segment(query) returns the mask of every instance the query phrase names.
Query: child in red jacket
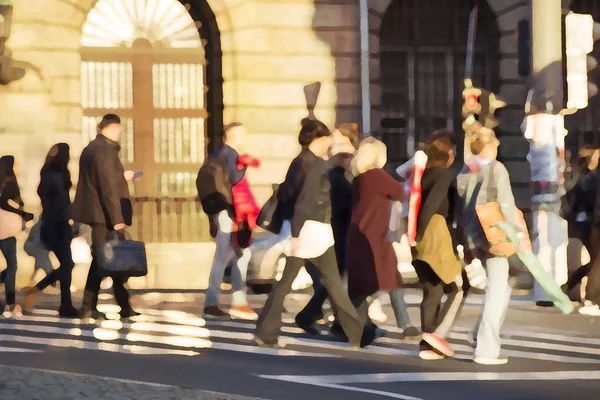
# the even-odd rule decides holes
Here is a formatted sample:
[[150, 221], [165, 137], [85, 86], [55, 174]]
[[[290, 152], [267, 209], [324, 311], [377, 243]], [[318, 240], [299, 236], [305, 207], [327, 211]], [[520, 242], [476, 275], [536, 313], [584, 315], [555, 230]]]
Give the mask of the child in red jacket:
[[[232, 187], [233, 200], [235, 213], [234, 228], [237, 238], [237, 245], [243, 248], [249, 246], [251, 232], [257, 227], [256, 223], [260, 210], [251, 191], [247, 178], [245, 176], [242, 180]], [[244, 166], [257, 167], [261, 166], [259, 160], [248, 155], [240, 155], [238, 158], [238, 169], [242, 170]], [[241, 231], [245, 228], [249, 231], [247, 235], [243, 235]]]

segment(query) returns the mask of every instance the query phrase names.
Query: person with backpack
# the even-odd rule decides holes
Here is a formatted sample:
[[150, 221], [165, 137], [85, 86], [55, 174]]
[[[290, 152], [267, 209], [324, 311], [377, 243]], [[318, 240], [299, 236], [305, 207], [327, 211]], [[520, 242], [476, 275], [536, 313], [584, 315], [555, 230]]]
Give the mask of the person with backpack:
[[[204, 317], [221, 318], [231, 317], [241, 319], [254, 320], [258, 318], [257, 313], [248, 307], [245, 286], [247, 263], [237, 263], [243, 254], [249, 252], [248, 248], [243, 249], [233, 246], [233, 240], [235, 213], [233, 198], [233, 187], [242, 181], [247, 170], [248, 164], [239, 165], [239, 155], [238, 151], [244, 144], [247, 134], [246, 128], [239, 121], [224, 126], [224, 144], [213, 154], [208, 158], [200, 170], [196, 182], [198, 196], [204, 211], [209, 217], [211, 236], [215, 239], [216, 247], [210, 273], [209, 282], [204, 305]], [[233, 298], [229, 313], [222, 310], [218, 304], [218, 299], [220, 288], [226, 268], [233, 261], [235, 267], [232, 271]], [[247, 253], [243, 259], [249, 258]]]

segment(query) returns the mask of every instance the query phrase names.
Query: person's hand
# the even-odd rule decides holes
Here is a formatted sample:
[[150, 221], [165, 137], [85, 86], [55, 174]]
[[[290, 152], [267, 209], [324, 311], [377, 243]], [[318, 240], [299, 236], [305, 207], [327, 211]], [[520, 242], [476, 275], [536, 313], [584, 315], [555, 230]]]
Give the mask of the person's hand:
[[131, 170], [127, 170], [124, 172], [124, 176], [127, 182], [132, 182], [134, 178], [135, 172]]
[[300, 247], [300, 242], [298, 238], [292, 238], [291, 241], [291, 255], [294, 256], [296, 255]]
[[120, 231], [125, 229], [126, 227], [127, 226], [123, 223], [119, 224], [114, 225], [114, 230], [116, 231]]

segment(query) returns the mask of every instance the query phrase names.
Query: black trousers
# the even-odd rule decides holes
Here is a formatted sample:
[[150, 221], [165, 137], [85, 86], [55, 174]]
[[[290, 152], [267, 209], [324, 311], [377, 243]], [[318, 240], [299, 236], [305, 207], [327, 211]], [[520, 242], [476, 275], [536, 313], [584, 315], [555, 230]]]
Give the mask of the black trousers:
[[570, 275], [566, 284], [567, 290], [568, 292], [574, 289], [577, 285], [581, 283], [582, 279], [590, 273], [592, 266], [600, 251], [600, 243], [598, 243], [600, 236], [598, 235], [597, 228], [594, 228], [591, 224], [585, 223], [575, 223], [569, 225], [569, 237], [576, 237], [582, 242], [589, 254], [591, 259], [589, 263], [581, 266]]
[[1, 281], [5, 284], [6, 303], [9, 305], [14, 305], [16, 298], [16, 288], [17, 256], [17, 242], [15, 237], [11, 237], [1, 240], [0, 241], [0, 251], [3, 255], [6, 261], [7, 267], [2, 273]]
[[[298, 313], [297, 317], [309, 323], [316, 321], [323, 316], [323, 307], [325, 300], [329, 297], [329, 293], [325, 287], [320, 281], [320, 279], [317, 275], [316, 280], [310, 270], [316, 268], [308, 263], [306, 267], [313, 280], [313, 285], [314, 293], [313, 295], [305, 307]], [[337, 264], [340, 277], [344, 276], [345, 270], [344, 262], [345, 258], [345, 235], [342, 236], [334, 234], [335, 241], [334, 248], [336, 256]], [[357, 305], [362, 303], [362, 299], [353, 300], [353, 304]]]
[[[459, 288], [456, 283], [445, 284], [427, 263], [419, 260], [414, 260], [413, 265], [421, 283], [423, 288], [423, 298], [420, 309], [422, 328], [422, 332], [427, 333], [435, 333], [438, 328], [448, 315], [452, 307], [458, 307], [458, 311], [452, 315], [451, 323], [460, 312], [464, 304], [464, 300], [469, 287], [468, 280], [465, 273], [463, 271], [463, 285]], [[432, 348], [428, 344], [423, 341], [420, 345], [421, 350], [427, 350]], [[446, 300], [442, 305], [442, 299], [445, 293], [447, 296]], [[459, 292], [462, 292], [460, 298], [457, 298]]]
[[48, 286], [58, 281], [60, 281], [61, 307], [72, 307], [71, 292], [72, 272], [74, 265], [71, 250], [72, 230], [70, 226], [67, 222], [59, 222], [43, 221], [40, 234], [42, 241], [47, 248], [55, 254], [61, 266], [46, 275], [36, 286], [39, 291], [43, 290]]
[[[332, 246], [321, 256], [307, 260], [313, 264], [319, 271], [322, 283], [328, 291], [335, 311], [350, 343], [356, 346], [360, 346], [364, 328], [364, 321], [359, 315], [343, 287], [337, 266], [334, 250]], [[306, 261], [295, 257], [288, 257], [282, 277], [272, 290], [257, 322], [256, 336], [266, 343], [276, 343], [279, 330], [282, 324], [281, 317], [285, 297], [290, 293], [293, 282]]]
[[[96, 311], [97, 307], [100, 285], [103, 278], [99, 273], [97, 261], [97, 248], [111, 238], [115, 233], [112, 229], [104, 225], [92, 225], [92, 262], [89, 270], [85, 287], [83, 302], [82, 307], [84, 311]], [[129, 294], [127, 290], [124, 286], [125, 281], [117, 278], [112, 278], [113, 282], [113, 288], [115, 299], [121, 310], [130, 310]]]
[[592, 259], [590, 269], [587, 274], [588, 280], [586, 290], [586, 299], [595, 304], [600, 305], [600, 225], [594, 224], [592, 227], [591, 232], [590, 249], [588, 249]]

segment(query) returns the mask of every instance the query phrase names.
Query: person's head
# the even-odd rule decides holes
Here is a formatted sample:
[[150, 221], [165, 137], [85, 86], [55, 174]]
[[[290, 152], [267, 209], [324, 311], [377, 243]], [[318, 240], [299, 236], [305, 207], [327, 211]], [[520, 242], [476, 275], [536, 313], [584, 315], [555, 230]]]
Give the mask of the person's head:
[[53, 171], [60, 172], [63, 176], [66, 188], [70, 188], [72, 184], [70, 172], [68, 168], [68, 164], [70, 160], [70, 146], [66, 143], [59, 143], [52, 146], [48, 153], [43, 167], [41, 172], [42, 176], [49, 168]]
[[16, 165], [14, 156], [10, 155], [0, 157], [0, 185], [7, 178], [15, 177], [16, 171]]
[[306, 118], [301, 121], [301, 129], [298, 138], [299, 143], [303, 148], [307, 148], [312, 152], [319, 157], [323, 157], [326, 156], [332, 144], [332, 134], [328, 127], [320, 120]]
[[586, 169], [595, 170], [598, 166], [600, 155], [600, 150], [596, 146], [588, 145], [583, 145], [579, 150], [576, 161], [574, 166], [579, 174]]
[[[352, 147], [355, 151], [357, 149], [360, 138], [359, 127], [358, 123], [342, 123], [337, 125], [337, 127], [332, 133], [334, 140], [334, 144], [332, 150], [334, 154], [344, 151], [349, 152]], [[340, 151], [335, 151], [337, 147]]]
[[364, 139], [360, 142], [351, 164], [352, 175], [357, 176], [370, 170], [383, 168], [387, 162], [387, 148], [384, 143], [372, 137], [369, 137]]
[[121, 121], [120, 117], [114, 114], [108, 114], [103, 117], [98, 126], [99, 133], [111, 140], [116, 142], [120, 141], [122, 130]]
[[423, 146], [427, 159], [426, 169], [435, 167], [444, 168], [448, 168], [454, 163], [455, 157], [456, 145], [453, 141], [451, 136], [447, 135], [440, 135], [436, 136], [432, 136], [429, 142]]
[[237, 150], [243, 146], [246, 140], [247, 131], [243, 124], [239, 122], [233, 122], [224, 126], [224, 130], [223, 131], [224, 135], [223, 139], [225, 144]]
[[498, 152], [498, 148], [500, 143], [492, 129], [481, 127], [473, 132], [468, 136], [470, 150], [473, 155], [492, 160], [497, 158]]

